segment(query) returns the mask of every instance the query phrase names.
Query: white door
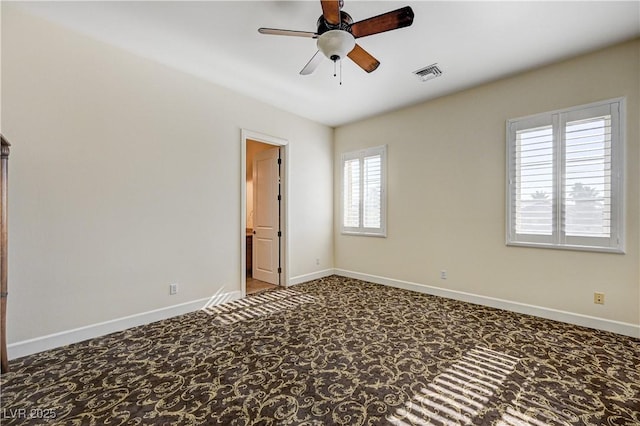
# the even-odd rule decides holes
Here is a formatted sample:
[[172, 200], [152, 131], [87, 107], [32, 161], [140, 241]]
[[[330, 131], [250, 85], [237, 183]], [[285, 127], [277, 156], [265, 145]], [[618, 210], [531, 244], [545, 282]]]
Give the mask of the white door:
[[279, 167], [278, 163], [279, 153], [279, 148], [275, 147], [270, 149], [256, 153], [253, 160], [253, 196], [254, 216], [252, 250], [253, 254], [252, 265], [252, 275], [255, 279], [273, 284], [279, 285], [279, 261], [280, 251], [278, 233], [280, 229], [279, 194]]

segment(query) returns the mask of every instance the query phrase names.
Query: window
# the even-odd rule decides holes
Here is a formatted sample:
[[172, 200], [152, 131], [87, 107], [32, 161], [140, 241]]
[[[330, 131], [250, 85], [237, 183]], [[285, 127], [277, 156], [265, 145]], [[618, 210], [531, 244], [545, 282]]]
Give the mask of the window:
[[375, 236], [386, 236], [386, 146], [382, 146], [343, 154], [341, 163], [342, 169], [342, 214], [341, 233]]
[[508, 169], [507, 192], [507, 244], [602, 251], [623, 252], [624, 223], [623, 218], [623, 133], [624, 99], [618, 99], [507, 121], [507, 157]]

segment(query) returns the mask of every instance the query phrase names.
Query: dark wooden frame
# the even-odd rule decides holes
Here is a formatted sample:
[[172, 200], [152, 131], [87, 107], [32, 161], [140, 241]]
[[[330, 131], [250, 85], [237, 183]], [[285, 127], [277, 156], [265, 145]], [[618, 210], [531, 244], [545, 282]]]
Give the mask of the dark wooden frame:
[[0, 300], [0, 361], [1, 373], [8, 372], [8, 362], [6, 336], [6, 314], [8, 290], [8, 188], [8, 161], [10, 150], [10, 145], [2, 135], [0, 135], [1, 147], [0, 173], [1, 177], [0, 187], [1, 191], [0, 198], [0, 218], [1, 222], [0, 227]]

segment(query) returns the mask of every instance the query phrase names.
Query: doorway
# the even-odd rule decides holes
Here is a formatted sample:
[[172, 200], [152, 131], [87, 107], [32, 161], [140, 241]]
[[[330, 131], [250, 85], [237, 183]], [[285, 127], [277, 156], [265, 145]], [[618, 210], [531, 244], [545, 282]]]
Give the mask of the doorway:
[[287, 226], [286, 204], [287, 198], [286, 164], [287, 142], [281, 139], [249, 131], [242, 130], [242, 202], [241, 211], [242, 219], [241, 288], [243, 296], [267, 289], [274, 289], [288, 284], [287, 276], [286, 259], [288, 234], [286, 230]]

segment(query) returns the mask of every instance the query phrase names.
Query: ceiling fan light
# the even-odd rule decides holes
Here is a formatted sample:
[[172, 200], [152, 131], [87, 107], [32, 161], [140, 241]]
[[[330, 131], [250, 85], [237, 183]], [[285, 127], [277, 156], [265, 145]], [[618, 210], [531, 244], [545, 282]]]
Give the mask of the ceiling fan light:
[[331, 30], [325, 32], [319, 36], [317, 43], [317, 47], [325, 56], [333, 61], [336, 61], [341, 59], [348, 55], [355, 46], [355, 37], [350, 33], [343, 30]]

